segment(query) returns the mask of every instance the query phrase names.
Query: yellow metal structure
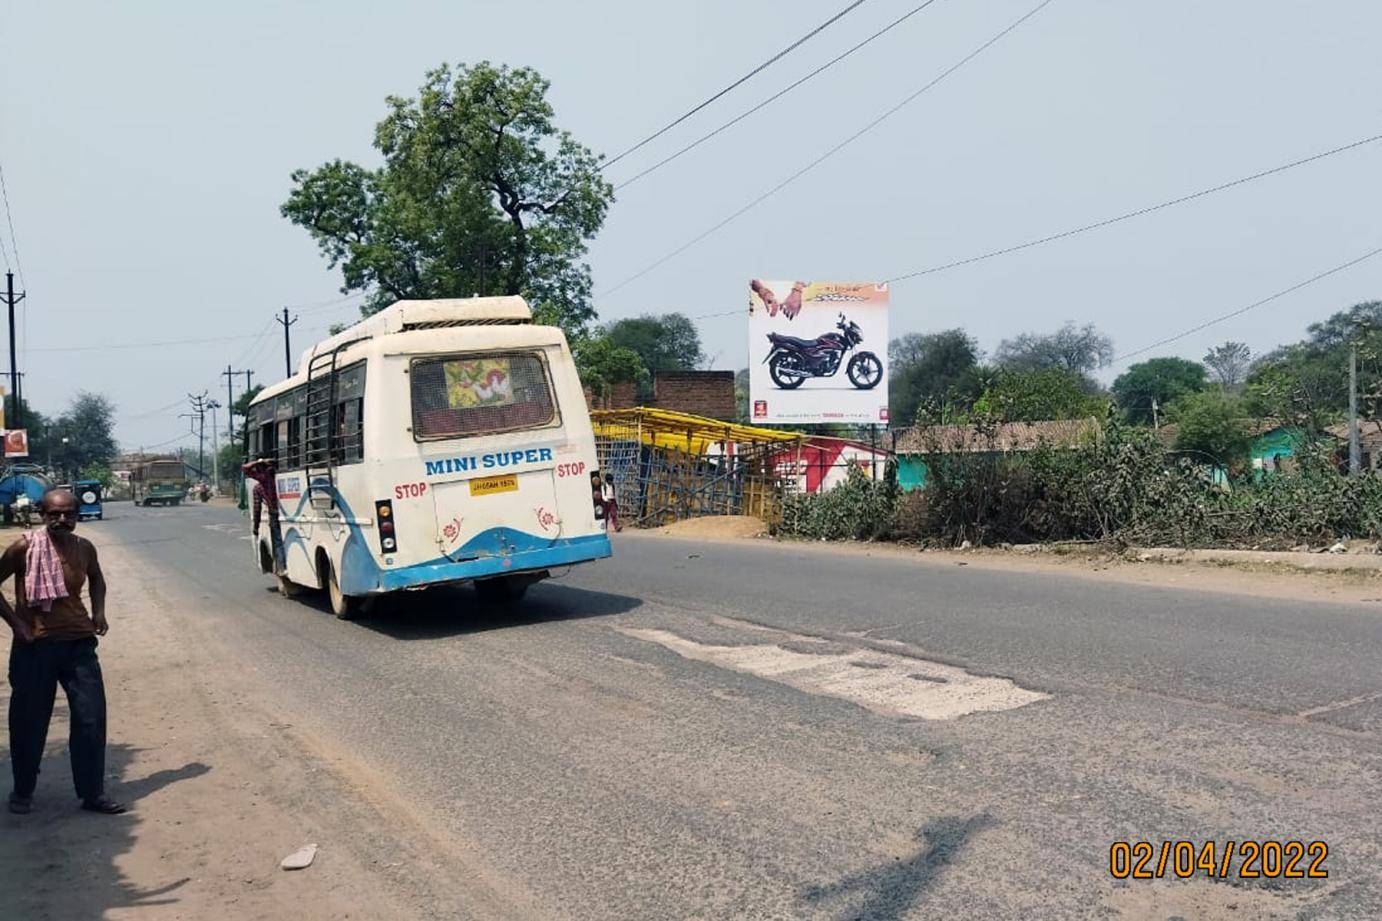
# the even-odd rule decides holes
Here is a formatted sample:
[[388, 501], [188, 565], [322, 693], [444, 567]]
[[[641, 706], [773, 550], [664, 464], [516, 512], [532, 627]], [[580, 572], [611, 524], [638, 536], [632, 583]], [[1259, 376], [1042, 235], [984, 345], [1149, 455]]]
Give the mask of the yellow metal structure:
[[784, 447], [798, 443], [805, 436], [795, 433], [737, 424], [685, 413], [651, 408], [640, 407], [631, 409], [591, 411], [591, 417], [596, 436], [626, 438], [632, 433], [636, 439], [651, 446], [698, 455], [705, 454], [709, 447], [729, 443], [741, 446], [758, 446], [774, 444]]

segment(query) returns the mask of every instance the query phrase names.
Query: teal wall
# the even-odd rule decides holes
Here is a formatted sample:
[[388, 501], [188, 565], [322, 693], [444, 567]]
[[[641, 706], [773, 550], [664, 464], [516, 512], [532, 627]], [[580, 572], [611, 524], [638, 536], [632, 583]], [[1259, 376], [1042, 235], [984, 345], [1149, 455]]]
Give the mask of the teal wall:
[[904, 491], [920, 490], [924, 488], [927, 476], [927, 466], [920, 456], [912, 455], [899, 455], [897, 459], [898, 463], [897, 475], [899, 487]]
[[1266, 465], [1271, 463], [1275, 457], [1292, 458], [1303, 442], [1304, 434], [1300, 428], [1292, 426], [1283, 426], [1261, 434], [1252, 440], [1249, 450], [1252, 466], [1251, 475], [1257, 479], [1277, 471], [1267, 469]]

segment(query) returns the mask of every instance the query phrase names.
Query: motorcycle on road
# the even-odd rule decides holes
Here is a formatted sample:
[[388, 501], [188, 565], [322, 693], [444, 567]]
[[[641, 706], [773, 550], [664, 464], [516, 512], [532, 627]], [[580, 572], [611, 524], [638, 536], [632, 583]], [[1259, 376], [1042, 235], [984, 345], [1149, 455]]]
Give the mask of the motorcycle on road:
[[[777, 387], [787, 390], [799, 388], [808, 378], [832, 376], [838, 372], [845, 355], [854, 350], [863, 340], [860, 327], [840, 313], [836, 325], [838, 332], [828, 332], [814, 339], [804, 339], [771, 332], [767, 334], [772, 347], [765, 361], [768, 365], [770, 376]], [[857, 389], [868, 390], [877, 386], [882, 379], [882, 362], [874, 352], [863, 350], [854, 353], [845, 364], [846, 374], [851, 384]]]

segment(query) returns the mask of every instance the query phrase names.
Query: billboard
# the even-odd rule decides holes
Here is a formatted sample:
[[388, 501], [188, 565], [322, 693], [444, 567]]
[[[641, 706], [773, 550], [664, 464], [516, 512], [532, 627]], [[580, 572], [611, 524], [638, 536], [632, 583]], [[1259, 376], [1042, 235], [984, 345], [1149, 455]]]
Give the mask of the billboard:
[[804, 424], [830, 422], [876, 424], [888, 423], [887, 349], [889, 292], [886, 283], [773, 281], [755, 279], [750, 282], [749, 307], [750, 417], [752, 423]]
[[4, 457], [28, 457], [29, 453], [27, 435], [27, 431], [23, 429], [12, 429], [4, 431]]

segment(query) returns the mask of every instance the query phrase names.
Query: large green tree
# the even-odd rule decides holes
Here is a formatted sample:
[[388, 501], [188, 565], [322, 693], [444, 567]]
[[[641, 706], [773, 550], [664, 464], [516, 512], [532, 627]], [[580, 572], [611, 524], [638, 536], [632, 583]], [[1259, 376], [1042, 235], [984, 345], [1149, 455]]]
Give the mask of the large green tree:
[[1308, 327], [1305, 340], [1280, 347], [1259, 358], [1248, 376], [1244, 390], [1250, 412], [1256, 415], [1267, 415], [1310, 427], [1319, 427], [1342, 415], [1347, 408], [1350, 352], [1357, 347], [1360, 401], [1363, 412], [1372, 418], [1382, 414], [1382, 300], [1358, 303]]
[[374, 144], [384, 161], [377, 169], [338, 160], [292, 174], [293, 187], [280, 211], [311, 234], [332, 266], [343, 270], [343, 291], [369, 291], [363, 311], [367, 316], [397, 299], [510, 295], [527, 297], [540, 321], [560, 324], [571, 334], [580, 333], [594, 317], [589, 267], [583, 262], [589, 240], [599, 231], [613, 197], [612, 186], [599, 174], [598, 157], [554, 124], [554, 111], [547, 99], [549, 84], [535, 70], [482, 63], [440, 67], [428, 72], [416, 98], [389, 97], [387, 115], [375, 128]]
[[607, 395], [611, 385], [620, 382], [645, 380], [647, 371], [638, 353], [630, 349], [615, 344], [608, 335], [603, 334], [585, 337], [574, 344], [574, 356], [581, 381], [597, 395]]
[[924, 409], [928, 417], [950, 418], [957, 406], [967, 407], [976, 395], [975, 374], [980, 354], [976, 340], [959, 328], [932, 333], [913, 333], [894, 339], [889, 345], [890, 383], [889, 390], [890, 416], [897, 424], [910, 425], [918, 418], [918, 409]]
[[1113, 382], [1112, 390], [1116, 403], [1133, 423], [1150, 424], [1156, 417], [1154, 409], [1164, 412], [1168, 405], [1182, 396], [1203, 390], [1207, 382], [1206, 369], [1198, 363], [1175, 357], [1161, 357], [1132, 365]]
[[704, 355], [698, 330], [694, 323], [683, 314], [674, 312], [660, 315], [645, 314], [612, 322], [605, 329], [605, 333], [613, 345], [631, 350], [639, 356], [645, 368], [651, 372], [666, 370], [692, 370], [703, 363]]
[[1249, 425], [1241, 400], [1234, 395], [1212, 389], [1187, 395], [1177, 402], [1173, 415], [1174, 420], [1178, 426], [1174, 449], [1194, 454], [1203, 460], [1211, 459], [1218, 465], [1231, 470], [1239, 469], [1246, 460], [1251, 441]]
[[[75, 396], [68, 409], [49, 426], [45, 454], [51, 453], [52, 463], [66, 474], [72, 475], [92, 466], [109, 466], [119, 451], [113, 434], [115, 406], [106, 396], [83, 391]], [[35, 459], [47, 460], [46, 456], [40, 458], [36, 453]]]
[[989, 383], [975, 403], [972, 411], [1004, 422], [1024, 422], [1083, 418], [1102, 415], [1106, 405], [1103, 397], [1088, 392], [1086, 378], [1077, 372], [1058, 367], [1034, 371], [1018, 371], [1001, 369], [989, 377]]

